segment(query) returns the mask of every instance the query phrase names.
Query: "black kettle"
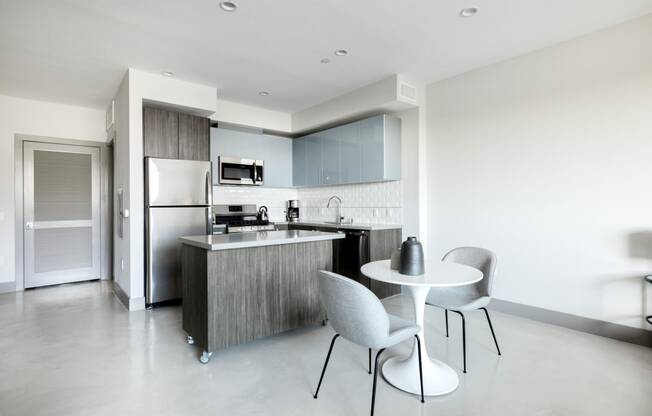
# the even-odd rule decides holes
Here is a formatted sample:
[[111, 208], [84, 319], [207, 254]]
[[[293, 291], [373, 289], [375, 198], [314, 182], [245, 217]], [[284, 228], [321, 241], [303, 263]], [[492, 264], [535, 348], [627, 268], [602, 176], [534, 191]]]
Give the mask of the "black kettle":
[[259, 221], [268, 221], [268, 208], [265, 206], [261, 206], [259, 209], [257, 216]]

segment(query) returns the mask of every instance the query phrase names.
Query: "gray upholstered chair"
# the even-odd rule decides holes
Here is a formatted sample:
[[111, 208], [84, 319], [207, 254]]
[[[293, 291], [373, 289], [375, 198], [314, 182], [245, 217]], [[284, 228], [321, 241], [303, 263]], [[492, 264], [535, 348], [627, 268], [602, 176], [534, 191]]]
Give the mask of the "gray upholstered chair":
[[459, 247], [450, 251], [443, 257], [442, 261], [448, 261], [471, 266], [483, 272], [484, 276], [482, 280], [473, 285], [449, 288], [432, 288], [425, 303], [445, 309], [446, 329], [446, 336], [449, 337], [448, 324], [448, 311], [450, 310], [460, 315], [462, 320], [463, 350], [463, 370], [466, 374], [466, 338], [465, 321], [463, 312], [478, 310], [484, 310], [499, 356], [501, 354], [486, 306], [490, 303], [493, 280], [497, 259], [494, 253], [484, 248], [470, 247]]
[[340, 336], [354, 343], [369, 348], [369, 374], [371, 374], [371, 349], [377, 349], [374, 368], [371, 410], [371, 416], [374, 413], [376, 385], [379, 359], [383, 351], [387, 348], [414, 337], [418, 346], [421, 389], [421, 402], [424, 402], [423, 393], [423, 383], [421, 363], [421, 344], [418, 335], [420, 327], [411, 322], [387, 313], [379, 299], [368, 289], [361, 284], [346, 277], [328, 271], [320, 271], [319, 282], [320, 294], [326, 310], [329, 321], [336, 333], [332, 339], [314, 397], [316, 400], [335, 341]]

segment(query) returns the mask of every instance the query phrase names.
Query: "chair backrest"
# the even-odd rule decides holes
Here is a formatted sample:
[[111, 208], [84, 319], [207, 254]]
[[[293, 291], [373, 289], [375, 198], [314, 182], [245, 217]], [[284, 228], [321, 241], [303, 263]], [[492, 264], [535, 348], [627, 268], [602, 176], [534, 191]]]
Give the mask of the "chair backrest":
[[481, 271], [484, 275], [483, 279], [472, 287], [477, 291], [477, 296], [491, 296], [494, 274], [497, 262], [497, 258], [495, 254], [489, 250], [483, 248], [473, 247], [459, 247], [450, 251], [443, 257], [442, 261], [448, 261], [473, 267]]
[[346, 277], [327, 271], [320, 271], [319, 282], [320, 294], [326, 310], [329, 321], [335, 331], [345, 338], [355, 343], [369, 348], [373, 348], [383, 344], [389, 334], [389, 319], [385, 310], [379, 299], [368, 289], [361, 284]]

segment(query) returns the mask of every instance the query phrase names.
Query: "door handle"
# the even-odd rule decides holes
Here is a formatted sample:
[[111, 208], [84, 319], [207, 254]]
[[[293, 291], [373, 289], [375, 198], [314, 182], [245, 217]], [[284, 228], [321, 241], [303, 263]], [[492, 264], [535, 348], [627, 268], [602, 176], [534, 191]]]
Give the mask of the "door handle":
[[26, 222], [25, 225], [25, 229], [28, 230], [32, 230], [34, 227], [32, 222]]

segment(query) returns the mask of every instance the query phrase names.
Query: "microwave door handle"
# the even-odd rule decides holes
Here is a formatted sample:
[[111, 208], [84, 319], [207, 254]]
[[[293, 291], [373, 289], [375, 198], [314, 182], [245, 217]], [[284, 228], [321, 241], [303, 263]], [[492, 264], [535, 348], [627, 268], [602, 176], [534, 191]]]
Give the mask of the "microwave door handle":
[[256, 184], [257, 174], [257, 166], [255, 160], [253, 163], [253, 182], [254, 186]]

